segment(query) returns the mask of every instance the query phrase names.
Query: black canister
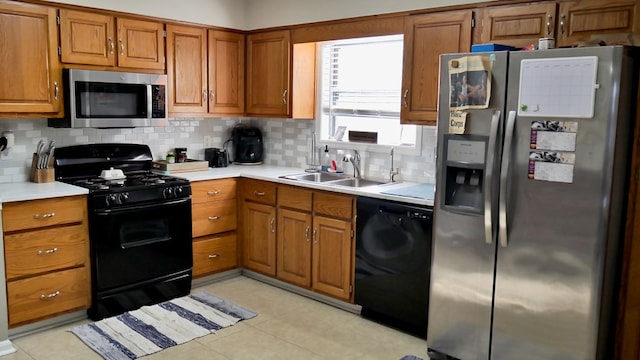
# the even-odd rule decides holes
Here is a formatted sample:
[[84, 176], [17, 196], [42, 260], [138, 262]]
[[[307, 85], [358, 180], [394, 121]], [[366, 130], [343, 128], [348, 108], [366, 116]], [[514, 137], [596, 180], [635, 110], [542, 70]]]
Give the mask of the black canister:
[[187, 158], [187, 148], [175, 148], [175, 153], [176, 161], [177, 163], [181, 163], [186, 162]]

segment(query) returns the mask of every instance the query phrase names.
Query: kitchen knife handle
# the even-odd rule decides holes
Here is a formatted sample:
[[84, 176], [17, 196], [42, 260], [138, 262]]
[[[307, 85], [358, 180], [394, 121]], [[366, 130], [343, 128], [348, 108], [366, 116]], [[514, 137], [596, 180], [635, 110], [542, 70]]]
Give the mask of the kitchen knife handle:
[[511, 161], [513, 138], [516, 119], [516, 111], [510, 111], [508, 115], [506, 126], [503, 152], [500, 176], [499, 203], [499, 222], [500, 244], [503, 248], [508, 246], [508, 235], [507, 212], [507, 182], [509, 177], [509, 173]]
[[485, 237], [485, 242], [489, 245], [493, 243], [494, 234], [493, 223], [494, 225], [492, 187], [494, 175], [493, 173], [496, 153], [496, 144], [498, 137], [499, 125], [501, 114], [500, 110], [495, 110], [492, 116], [490, 128], [489, 141], [486, 164], [486, 172], [484, 182], [484, 215]]

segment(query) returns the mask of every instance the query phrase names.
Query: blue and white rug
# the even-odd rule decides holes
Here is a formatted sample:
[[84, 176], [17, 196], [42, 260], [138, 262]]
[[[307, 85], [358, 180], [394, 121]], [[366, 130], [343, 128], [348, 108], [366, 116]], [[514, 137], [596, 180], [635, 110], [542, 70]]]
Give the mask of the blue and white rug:
[[89, 324], [77, 326], [69, 330], [106, 360], [135, 359], [213, 333], [217, 330], [233, 325], [240, 321], [255, 317], [257, 313], [206, 292], [201, 292], [150, 306], [145, 306], [139, 309]]

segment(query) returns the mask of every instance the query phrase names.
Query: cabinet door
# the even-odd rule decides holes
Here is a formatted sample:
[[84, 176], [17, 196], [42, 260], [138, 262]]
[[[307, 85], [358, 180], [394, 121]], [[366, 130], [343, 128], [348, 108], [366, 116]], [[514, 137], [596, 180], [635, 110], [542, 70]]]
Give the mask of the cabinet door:
[[625, 40], [631, 33], [640, 34], [640, 6], [636, 0], [618, 0], [605, 2], [598, 0], [586, 0], [584, 1], [578, 1], [560, 2], [559, 26], [557, 40], [557, 46], [570, 46], [577, 42], [589, 40], [593, 37], [600, 38], [596, 35], [609, 35], [618, 34]]
[[164, 54], [165, 50], [164, 35], [164, 24], [157, 22], [119, 18], [117, 19], [118, 51], [118, 66], [123, 67], [165, 70]]
[[316, 215], [313, 219], [314, 230], [313, 239], [312, 262], [312, 289], [340, 299], [349, 300], [351, 294], [350, 290], [352, 267], [351, 222], [340, 220], [327, 218]]
[[167, 25], [167, 61], [169, 96], [169, 112], [205, 113], [208, 111], [207, 68], [206, 29], [194, 27]]
[[309, 288], [311, 284], [311, 226], [312, 218], [310, 213], [289, 210], [280, 208], [278, 209], [277, 246], [277, 277], [282, 280], [301, 286]]
[[245, 47], [245, 35], [241, 34], [214, 30], [209, 30], [208, 44], [209, 98], [209, 112], [223, 115], [244, 113]]
[[289, 102], [290, 96], [289, 92], [291, 68], [290, 32], [286, 30], [252, 34], [247, 36], [247, 113], [259, 115], [289, 116], [291, 107]]
[[437, 121], [438, 80], [439, 74], [439, 58], [441, 54], [464, 52], [469, 52], [471, 44], [471, 29], [472, 11], [458, 11], [419, 15], [405, 17], [404, 48], [402, 104], [401, 111], [401, 124], [435, 125]]
[[254, 270], [272, 276], [276, 276], [276, 212], [273, 206], [249, 202], [245, 202], [243, 214], [244, 232], [244, 266], [249, 269]]
[[520, 48], [532, 44], [538, 44], [539, 38], [554, 37], [556, 16], [556, 2], [544, 2], [528, 5], [489, 7], [482, 10], [481, 39], [481, 43], [495, 43], [514, 46]]
[[95, 13], [77, 11], [62, 9], [60, 11], [60, 28], [61, 60], [63, 63], [86, 64], [109, 66], [115, 66], [116, 62], [115, 35], [115, 24], [114, 17]]
[[59, 111], [62, 92], [61, 85], [61, 70], [57, 52], [57, 41], [58, 33], [56, 25], [56, 12], [54, 8], [28, 4], [12, 1], [0, 1], [0, 69], [0, 113], [50, 113]]

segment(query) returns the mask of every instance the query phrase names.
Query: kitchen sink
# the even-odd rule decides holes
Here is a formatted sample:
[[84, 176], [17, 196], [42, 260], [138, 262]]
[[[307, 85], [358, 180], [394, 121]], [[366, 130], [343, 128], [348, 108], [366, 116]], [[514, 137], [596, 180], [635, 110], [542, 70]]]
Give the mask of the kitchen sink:
[[293, 180], [305, 181], [312, 182], [323, 182], [339, 180], [348, 180], [344, 174], [338, 174], [319, 172], [313, 173], [305, 173], [280, 176], [283, 178]]
[[315, 173], [305, 173], [279, 176], [281, 178], [306, 182], [321, 183], [326, 184], [324, 185], [351, 187], [356, 188], [386, 184], [386, 182], [377, 181], [359, 178], [350, 177], [346, 175], [342, 174], [327, 173], [321, 172], [317, 172]]
[[386, 182], [376, 181], [359, 178], [346, 178], [348, 179], [337, 180], [330, 183], [331, 185], [342, 186], [353, 187], [357, 188], [364, 187], [386, 184]]

